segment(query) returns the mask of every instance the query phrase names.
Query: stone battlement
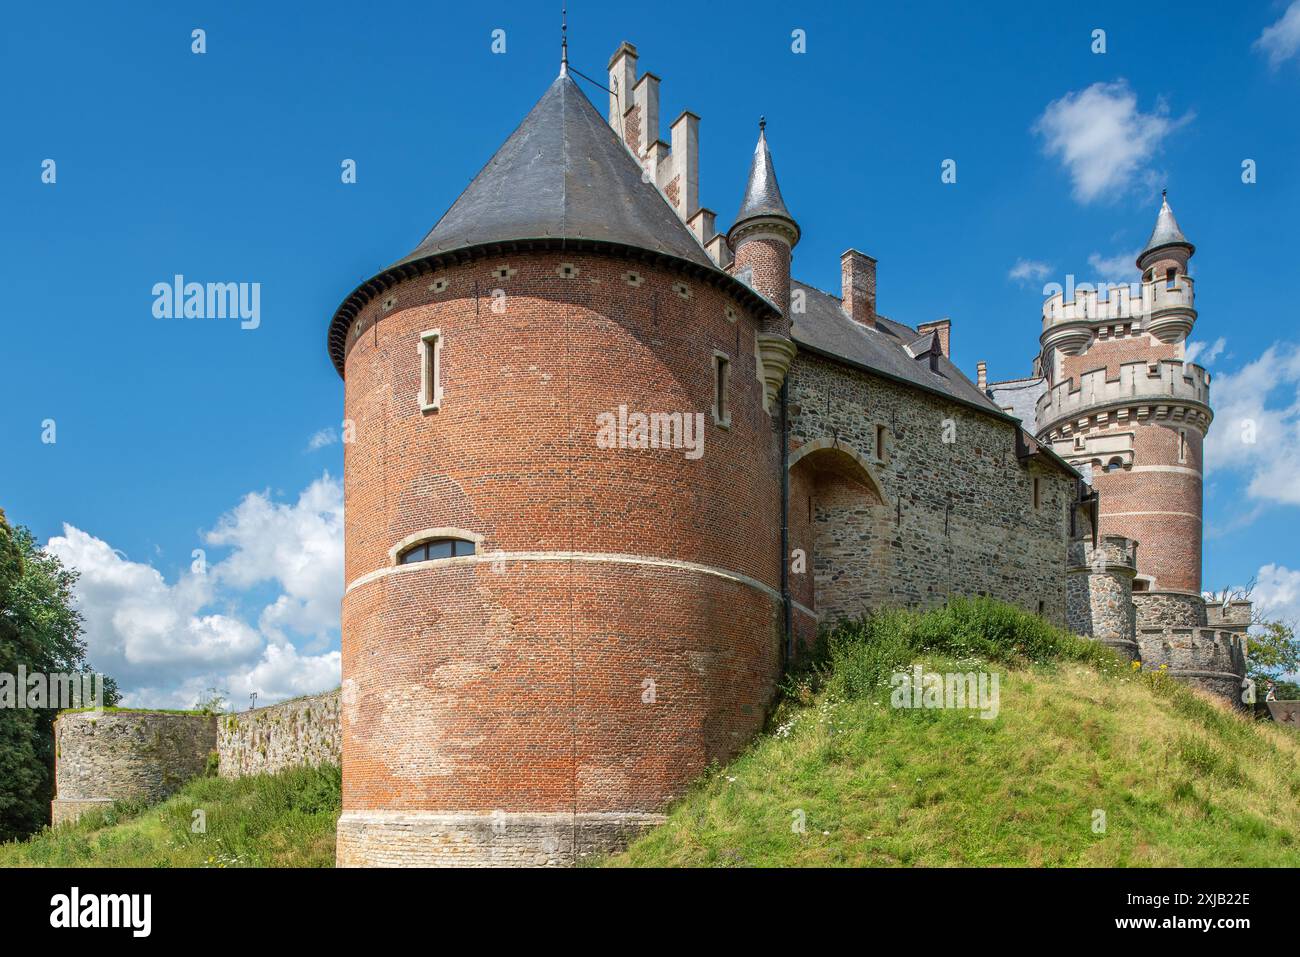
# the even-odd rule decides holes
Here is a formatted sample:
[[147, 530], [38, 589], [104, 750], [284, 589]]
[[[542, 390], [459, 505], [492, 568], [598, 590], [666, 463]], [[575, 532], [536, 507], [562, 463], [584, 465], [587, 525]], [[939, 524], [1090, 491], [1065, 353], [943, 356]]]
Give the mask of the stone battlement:
[[1108, 379], [1105, 366], [1083, 374], [1077, 389], [1072, 378], [1051, 387], [1035, 404], [1040, 435], [1062, 420], [1081, 417], [1095, 410], [1115, 409], [1121, 420], [1128, 411], [1137, 422], [1149, 418], [1179, 418], [1203, 430], [1208, 428], [1211, 415], [1209, 404], [1210, 373], [1198, 365], [1175, 359], [1167, 359], [1152, 363], [1142, 361], [1121, 364], [1118, 379]]
[[1174, 678], [1201, 688], [1240, 706], [1242, 682], [1246, 671], [1245, 641], [1241, 634], [1230, 631], [1196, 627], [1175, 628], [1138, 627], [1137, 640], [1144, 670], [1158, 670], [1163, 667]]
[[[1065, 290], [1045, 299], [1042, 309], [1042, 327], [1044, 331], [1057, 324], [1072, 322], [1103, 323], [1141, 320], [1168, 309], [1194, 310], [1194, 280], [1188, 276], [1179, 276], [1172, 287], [1163, 280], [1130, 284], [1112, 284], [1098, 291], [1084, 283], [1074, 289], [1074, 298], [1067, 301]], [[1101, 291], [1108, 293], [1105, 297], [1100, 296]]]

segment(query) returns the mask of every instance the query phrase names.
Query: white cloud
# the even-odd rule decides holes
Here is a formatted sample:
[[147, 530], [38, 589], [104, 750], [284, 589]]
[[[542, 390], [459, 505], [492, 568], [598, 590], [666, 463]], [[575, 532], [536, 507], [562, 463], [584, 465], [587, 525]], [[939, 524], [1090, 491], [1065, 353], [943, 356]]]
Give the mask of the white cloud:
[[1137, 269], [1136, 265], [1137, 251], [1129, 253], [1123, 252], [1107, 257], [1095, 252], [1089, 255], [1088, 262], [1091, 268], [1095, 271], [1097, 280], [1101, 282], [1113, 283], [1118, 282], [1124, 283], [1133, 282], [1137, 276]]
[[232, 554], [211, 569], [217, 581], [243, 590], [264, 582], [276, 582], [283, 593], [261, 613], [260, 626], [270, 635], [278, 637], [284, 628], [315, 636], [337, 627], [343, 579], [343, 500], [341, 484], [326, 474], [303, 491], [295, 505], [273, 503], [266, 493], [250, 493], [204, 537], [208, 544], [234, 546]]
[[1192, 341], [1187, 344], [1185, 355], [1186, 361], [1199, 364], [1203, 366], [1207, 366], [1214, 362], [1223, 352], [1226, 346], [1226, 337], [1218, 337], [1212, 345], [1202, 341]]
[[1256, 577], [1256, 583], [1253, 593], [1256, 609], [1268, 618], [1291, 623], [1300, 623], [1300, 570], [1293, 570], [1281, 565], [1271, 563], [1261, 567]]
[[311, 436], [308, 443], [307, 451], [316, 451], [320, 449], [337, 443], [340, 437], [337, 431], [331, 427], [327, 427], [318, 431]]
[[[303, 656], [289, 640], [288, 633], [309, 637], [314, 645], [325, 645], [337, 631], [342, 585], [342, 488], [328, 473], [305, 489], [294, 504], [274, 503], [266, 494], [250, 493], [205, 536], [207, 544], [233, 547], [232, 553], [203, 572], [189, 570], [170, 585], [153, 566], [133, 561], [101, 539], [69, 525], [45, 546], [81, 575], [75, 587], [75, 600], [85, 619], [88, 657], [93, 667], [116, 677], [129, 705], [187, 707], [207, 688], [215, 686], [244, 694], [257, 689], [261, 703], [331, 687], [339, 681], [340, 660], [338, 651]], [[233, 610], [249, 601], [248, 591], [269, 582], [277, 586], [279, 594], [261, 610], [256, 628]]]
[[1041, 280], [1051, 273], [1051, 267], [1045, 263], [1021, 258], [1017, 260], [1015, 264], [1008, 273], [1008, 278], [1021, 283], [1031, 280]]
[[1206, 440], [1207, 471], [1239, 473], [1247, 479], [1246, 496], [1262, 503], [1300, 505], [1300, 346], [1280, 343], [1270, 346], [1260, 357], [1233, 374], [1221, 372], [1214, 377], [1211, 396], [1215, 409], [1215, 419]]
[[1300, 0], [1296, 0], [1287, 9], [1280, 19], [1265, 29], [1253, 44], [1254, 48], [1265, 54], [1271, 68], [1276, 69], [1284, 62], [1294, 56], [1300, 49]]
[[1107, 194], [1112, 198], [1134, 186], [1139, 180], [1154, 186], [1154, 173], [1146, 165], [1169, 134], [1192, 118], [1191, 113], [1175, 121], [1168, 116], [1168, 107], [1159, 101], [1154, 112], [1145, 114], [1138, 109], [1136, 95], [1123, 80], [1112, 83], [1096, 83], [1082, 90], [1068, 93], [1049, 104], [1032, 129], [1044, 139], [1044, 152], [1059, 159], [1066, 167], [1072, 179], [1075, 199], [1087, 204]]

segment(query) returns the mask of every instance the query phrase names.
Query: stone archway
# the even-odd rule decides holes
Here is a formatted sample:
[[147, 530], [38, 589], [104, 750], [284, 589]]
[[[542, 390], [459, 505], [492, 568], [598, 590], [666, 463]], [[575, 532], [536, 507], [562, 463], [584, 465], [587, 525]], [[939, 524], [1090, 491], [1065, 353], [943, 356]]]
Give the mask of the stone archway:
[[887, 555], [888, 510], [883, 487], [869, 462], [855, 450], [827, 437], [806, 443], [790, 455], [792, 540], [807, 552], [807, 580], [794, 580], [792, 589], [797, 599], [815, 611], [821, 624], [829, 624], [842, 617], [857, 617], [884, 603], [888, 596]]

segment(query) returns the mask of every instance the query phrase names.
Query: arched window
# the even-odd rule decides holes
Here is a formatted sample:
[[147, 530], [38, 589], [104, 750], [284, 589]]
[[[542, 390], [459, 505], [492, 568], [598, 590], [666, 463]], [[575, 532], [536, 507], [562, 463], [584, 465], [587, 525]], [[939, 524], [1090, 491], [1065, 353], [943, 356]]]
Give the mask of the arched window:
[[1120, 470], [1124, 464], [1120, 458], [1116, 457], [1107, 462], [1105, 469], [1106, 472], [1114, 472]]
[[476, 543], [465, 539], [447, 538], [439, 538], [420, 542], [399, 553], [397, 560], [399, 565], [437, 559], [468, 556], [476, 553]]

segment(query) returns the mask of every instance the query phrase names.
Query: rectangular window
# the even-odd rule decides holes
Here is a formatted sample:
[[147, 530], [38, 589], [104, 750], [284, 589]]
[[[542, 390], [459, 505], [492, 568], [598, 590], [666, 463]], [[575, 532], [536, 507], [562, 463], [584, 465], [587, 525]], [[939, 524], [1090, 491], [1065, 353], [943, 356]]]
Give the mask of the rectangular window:
[[442, 341], [440, 330], [432, 330], [421, 334], [420, 351], [420, 392], [419, 399], [421, 411], [431, 411], [439, 409], [442, 401], [442, 387], [440, 366]]
[[1033, 507], [1037, 509], [1041, 508], [1041, 479], [1038, 477], [1034, 477], [1032, 486], [1033, 496]]
[[1179, 440], [1178, 463], [1185, 463], [1187, 459], [1187, 443], [1185, 430], [1179, 430]]
[[713, 357], [714, 385], [713, 407], [712, 412], [715, 424], [725, 427], [730, 425], [730, 410], [728, 397], [730, 374], [730, 359], [726, 354], [714, 350]]

